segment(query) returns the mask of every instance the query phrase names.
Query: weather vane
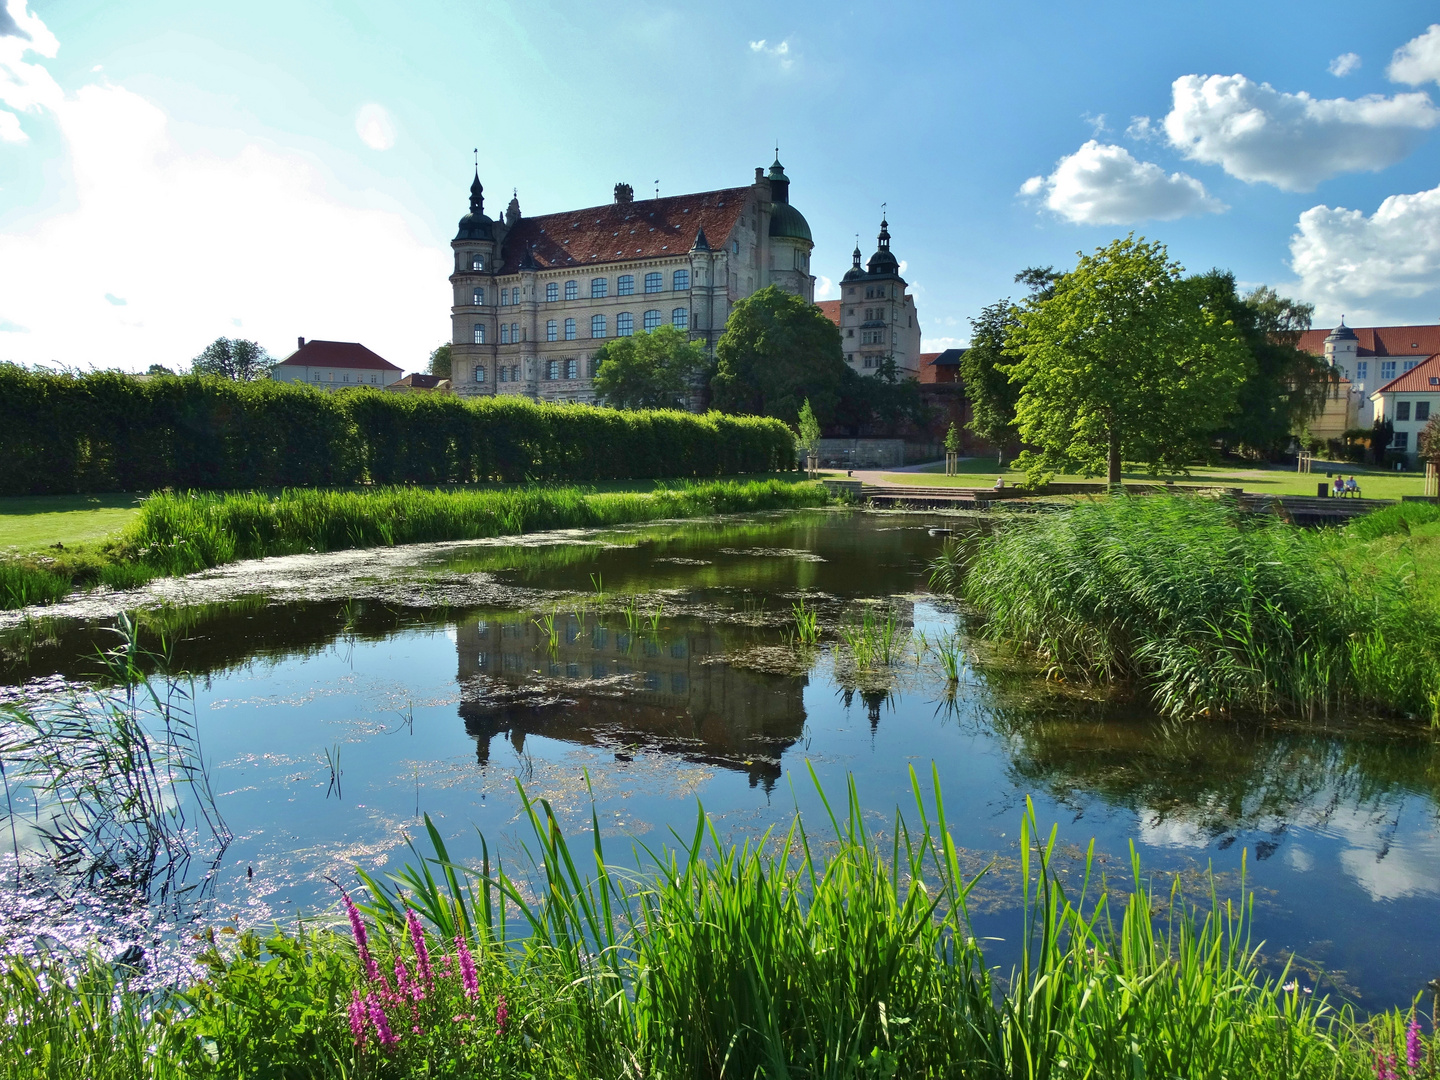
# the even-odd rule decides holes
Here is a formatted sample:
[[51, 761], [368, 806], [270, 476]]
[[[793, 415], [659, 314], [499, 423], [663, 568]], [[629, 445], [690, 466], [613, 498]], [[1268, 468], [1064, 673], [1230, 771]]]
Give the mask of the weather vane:
[[476, 148], [472, 151], [475, 158], [475, 165], [478, 171], [478, 148]]

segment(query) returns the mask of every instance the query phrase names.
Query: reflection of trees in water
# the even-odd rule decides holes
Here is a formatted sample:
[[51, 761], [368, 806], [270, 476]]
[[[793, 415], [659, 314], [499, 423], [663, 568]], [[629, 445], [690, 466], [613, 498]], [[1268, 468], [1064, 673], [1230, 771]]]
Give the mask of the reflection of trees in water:
[[520, 752], [531, 735], [583, 745], [608, 746], [622, 752], [637, 747], [745, 772], [752, 783], [769, 789], [780, 776], [780, 757], [801, 735], [804, 722], [803, 690], [809, 680], [803, 675], [762, 672], [733, 666], [724, 660], [755, 635], [745, 627], [669, 618], [656, 632], [632, 631], [616, 616], [590, 612], [557, 612], [553, 649], [548, 630], [524, 614], [510, 613], [469, 618], [457, 627], [458, 680], [461, 687], [460, 714], [476, 743], [480, 763], [489, 763], [492, 739], [503, 735]]
[[1430, 733], [1362, 721], [1292, 722], [1242, 718], [1159, 720], [1135, 707], [1037, 694], [1034, 675], [990, 671], [979, 699], [982, 714], [1009, 745], [1011, 773], [1019, 784], [1045, 790], [1061, 802], [1078, 807], [1089, 794], [1150, 816], [1150, 824], [1184, 823], [1229, 846], [1238, 830], [1272, 833], [1271, 841], [1256, 844], [1257, 857], [1268, 857], [1289, 825], [1324, 827], [1339, 810], [1368, 817], [1377, 827], [1393, 816], [1402, 797], [1419, 794], [1433, 805], [1440, 801], [1440, 745]]

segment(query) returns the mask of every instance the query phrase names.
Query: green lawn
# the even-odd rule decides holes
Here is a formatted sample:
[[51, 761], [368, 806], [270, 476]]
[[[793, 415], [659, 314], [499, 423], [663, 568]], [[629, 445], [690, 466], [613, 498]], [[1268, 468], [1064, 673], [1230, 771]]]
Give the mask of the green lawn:
[[[1414, 472], [1398, 474], [1351, 465], [1316, 462], [1312, 474], [1298, 474], [1292, 469], [1273, 468], [1196, 467], [1186, 476], [1173, 477], [1177, 484], [1211, 483], [1243, 487], [1246, 491], [1282, 495], [1315, 495], [1317, 483], [1326, 480], [1326, 468], [1345, 476], [1355, 476], [1366, 498], [1398, 499], [1403, 495], [1420, 495], [1423, 491], [1423, 474]], [[997, 476], [1004, 475], [1007, 485], [1024, 484], [1025, 474], [1011, 469], [997, 470], [994, 458], [970, 458], [958, 462], [958, 476], [949, 479], [943, 475], [943, 466], [935, 466], [933, 471], [914, 473], [885, 473], [885, 479], [893, 483], [932, 486], [991, 486]], [[1139, 470], [1127, 470], [1123, 475], [1127, 481], [1153, 481], [1152, 477]], [[1057, 475], [1056, 481], [1096, 481], [1101, 478]]]
[[138, 494], [108, 493], [96, 495], [35, 496], [0, 498], [0, 553], [10, 548], [26, 554], [61, 543], [71, 547], [96, 541], [120, 531], [136, 516], [141, 498]]

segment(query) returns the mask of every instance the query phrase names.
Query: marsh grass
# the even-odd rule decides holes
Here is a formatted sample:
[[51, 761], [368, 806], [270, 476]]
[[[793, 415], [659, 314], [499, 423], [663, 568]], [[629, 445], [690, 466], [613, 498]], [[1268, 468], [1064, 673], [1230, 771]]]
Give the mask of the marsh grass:
[[1226, 501], [1154, 496], [1087, 501], [1067, 512], [1018, 519], [976, 542], [959, 570], [960, 549], [948, 547], [931, 571], [936, 584], [954, 586], [984, 617], [977, 628], [988, 637], [1018, 643], [1049, 664], [1052, 676], [1137, 680], [1164, 714], [1173, 716], [1234, 711], [1326, 713], [1342, 705], [1387, 709], [1440, 721], [1440, 613], [1415, 589], [1402, 564], [1362, 567], [1349, 536], [1341, 531], [1305, 531], [1263, 516], [1243, 516]]
[[[768, 480], [692, 482], [645, 492], [600, 492], [576, 486], [521, 486], [484, 491], [404, 487], [357, 489], [288, 489], [277, 493], [161, 492], [145, 500], [137, 517], [122, 535], [102, 549], [54, 557], [0, 560], [0, 609], [56, 602], [77, 586], [104, 585], [117, 590], [137, 588], [156, 577], [183, 575], [243, 559], [425, 542], [491, 538], [559, 528], [592, 528], [668, 519], [825, 505], [830, 500], [819, 484]], [[483, 557], [494, 563], [524, 565], [524, 555], [491, 553]], [[575, 559], [575, 554], [559, 546], [542, 558]]]
[[[1251, 932], [1252, 906], [1208, 895], [1200, 911], [1173, 889], [1153, 892], [1133, 852], [1123, 888], [1112, 893], [1094, 870], [1093, 848], [1070, 889], [1051, 872], [1058, 832], [1040, 829], [1028, 803], [1017, 846], [1021, 902], [1009, 969], [996, 969], [971, 929], [966, 901], [979, 878], [964, 878], [936, 775], [926, 789], [912, 772], [913, 811], [871, 834], [852, 779], [844, 805], [832, 805], [817, 784], [823, 827], [815, 832], [801, 820], [741, 845], [726, 843], [699, 804], [694, 831], [665, 849], [639, 846], [628, 861], [609, 855], [594, 811], [589, 838], [572, 847], [548, 802], [520, 793], [529, 835], [517, 873], [493, 861], [483, 839], [478, 867], [455, 863], [431, 820], [410, 864], [385, 880], [360, 872], [370, 897], [352, 916], [357, 935], [304, 929], [262, 940], [250, 932], [204, 954], [205, 978], [182, 991], [158, 996], [135, 992], [106, 964], [15, 960], [0, 979], [0, 1076], [195, 1077], [607, 1077], [794, 1078], [961, 1077], [982, 1080], [1132, 1080], [1136, 1077], [1372, 1078], [1376, 1051], [1393, 1053], [1413, 1014], [1391, 1013], [1365, 1024], [1302, 991], [1287, 969], [1267, 975]], [[1421, 1031], [1414, 1041], [1422, 1070], [1434, 1064], [1435, 1041]], [[382, 1044], [373, 1009], [349, 1013], [354, 1001], [375, 1003], [392, 1038]]]
[[793, 638], [804, 646], [812, 646], [818, 643], [820, 635], [820, 628], [818, 614], [814, 609], [806, 606], [805, 600], [802, 596], [799, 601], [792, 603], [793, 626]]
[[877, 666], [892, 666], [900, 658], [903, 648], [899, 633], [899, 619], [893, 608], [886, 607], [881, 614], [871, 605], [863, 605], [858, 618], [842, 625], [841, 634], [849, 650], [856, 671], [865, 672]]

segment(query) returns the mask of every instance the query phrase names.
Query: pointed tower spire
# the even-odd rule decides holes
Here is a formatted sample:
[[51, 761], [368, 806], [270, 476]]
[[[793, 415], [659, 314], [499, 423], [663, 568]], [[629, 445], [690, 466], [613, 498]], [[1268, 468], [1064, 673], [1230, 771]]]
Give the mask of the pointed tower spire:
[[483, 214], [483, 187], [478, 174], [478, 163], [476, 166], [474, 179], [470, 188], [470, 212], [476, 215]]
[[698, 230], [691, 251], [708, 251], [712, 250], [704, 232], [702, 225]]

